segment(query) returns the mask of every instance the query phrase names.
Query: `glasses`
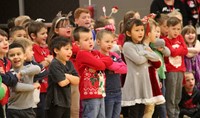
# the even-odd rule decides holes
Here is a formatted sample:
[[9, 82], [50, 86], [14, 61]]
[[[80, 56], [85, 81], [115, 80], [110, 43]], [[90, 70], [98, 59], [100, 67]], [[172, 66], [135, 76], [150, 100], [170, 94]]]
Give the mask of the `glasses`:
[[74, 26], [70, 25], [66, 25], [58, 27], [59, 28], [72, 28]]

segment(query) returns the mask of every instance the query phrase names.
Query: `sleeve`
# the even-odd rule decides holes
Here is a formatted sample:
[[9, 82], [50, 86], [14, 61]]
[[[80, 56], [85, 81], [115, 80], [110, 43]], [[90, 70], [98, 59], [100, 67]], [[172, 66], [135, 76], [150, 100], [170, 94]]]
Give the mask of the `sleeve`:
[[[105, 63], [102, 58], [96, 58], [91, 52], [85, 51], [79, 51], [76, 58], [77, 63], [80, 63], [82, 65], [87, 65], [87, 66], [96, 70], [105, 70], [106, 66]], [[105, 60], [106, 62], [106, 59]]]
[[181, 41], [181, 46], [180, 44], [179, 48], [173, 48], [171, 44], [169, 43], [168, 39], [165, 39], [166, 46], [168, 47], [171, 52], [171, 56], [173, 57], [178, 56], [185, 56], [188, 52], [188, 50], [183, 38], [180, 34], [177, 38], [179, 38], [180, 43]]
[[116, 73], [123, 74], [127, 73], [127, 67], [125, 63], [123, 61], [118, 54], [114, 53], [111, 54], [115, 57], [114, 58], [116, 57], [116, 61], [114, 61], [112, 65], [108, 67], [108, 69], [114, 71]]
[[151, 51], [146, 51], [146, 54], [144, 56], [149, 60], [153, 62], [155, 61], [159, 61], [159, 59], [160, 59], [158, 55], [153, 51], [149, 52]]
[[34, 57], [35, 61], [39, 63], [45, 60], [44, 56], [42, 55], [41, 54], [41, 50], [39, 50], [39, 46], [35, 45], [33, 45]]
[[18, 82], [14, 88], [15, 91], [20, 92], [33, 91], [34, 89], [34, 88], [33, 84], [27, 84]]
[[164, 48], [162, 52], [161, 52], [164, 56], [165, 57], [171, 56], [170, 55], [171, 53], [168, 47], [164, 46]]
[[2, 81], [6, 86], [13, 87], [17, 84], [18, 80], [18, 77], [17, 79], [16, 75], [9, 71], [10, 72], [6, 72], [5, 74], [0, 73], [2, 74], [0, 74], [2, 78]]
[[20, 71], [23, 76], [26, 75], [35, 75], [40, 73], [41, 69], [38, 65], [34, 65], [30, 64], [23, 67], [25, 68], [21, 70]]
[[61, 81], [65, 80], [66, 76], [65, 78], [65, 73], [63, 69], [58, 63], [54, 61], [54, 62], [51, 63], [49, 67], [49, 73], [48, 77], [52, 79], [53, 82], [57, 83]]
[[78, 76], [78, 74], [75, 68], [74, 67], [73, 63], [70, 61], [67, 62], [69, 67], [70, 67], [69, 72], [69, 74], [71, 74], [75, 76]]
[[143, 55], [141, 55], [134, 49], [133, 45], [128, 42], [126, 43], [125, 43], [122, 50], [123, 50], [123, 53], [124, 57], [128, 58], [130, 60], [134, 63], [138, 65], [142, 64], [147, 62], [147, 58]]

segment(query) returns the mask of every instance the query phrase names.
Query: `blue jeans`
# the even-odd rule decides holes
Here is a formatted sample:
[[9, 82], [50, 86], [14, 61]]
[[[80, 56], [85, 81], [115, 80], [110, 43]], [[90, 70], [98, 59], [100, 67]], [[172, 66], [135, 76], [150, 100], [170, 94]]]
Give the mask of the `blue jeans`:
[[99, 98], [95, 99], [88, 99], [82, 100], [82, 109], [83, 107], [82, 112], [82, 118], [105, 118], [105, 107], [104, 98]]
[[[152, 117], [153, 118], [166, 118], [166, 113], [167, 115], [166, 111], [167, 113], [166, 108], [166, 104], [164, 103], [165, 104], [157, 105], [155, 107], [154, 113]], [[161, 88], [163, 96], [165, 96], [165, 90], [166, 92], [165, 83], [165, 79], [161, 79], [162, 86], [162, 90]]]
[[120, 90], [119, 92], [113, 93], [109, 92], [111, 93], [106, 93], [105, 102], [105, 108], [106, 118], [120, 118], [121, 106], [121, 98], [122, 100], [121, 96], [122, 94]]

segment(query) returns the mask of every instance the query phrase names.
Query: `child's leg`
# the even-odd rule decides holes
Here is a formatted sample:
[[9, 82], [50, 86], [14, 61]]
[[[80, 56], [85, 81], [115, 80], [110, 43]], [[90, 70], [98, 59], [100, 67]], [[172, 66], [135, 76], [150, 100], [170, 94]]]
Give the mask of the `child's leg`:
[[143, 118], [152, 118], [152, 117], [154, 110], [155, 105], [145, 105], [145, 108]]
[[105, 100], [105, 108], [106, 118], [118, 118], [120, 117], [121, 107], [121, 92], [117, 92], [115, 93], [106, 93], [106, 97], [104, 98]]
[[176, 91], [177, 77], [177, 73], [175, 72], [169, 72], [167, 73], [166, 74], [166, 104], [167, 114], [169, 118], [176, 118], [174, 117], [175, 115], [175, 99]]
[[71, 110], [70, 108], [71, 111], [70, 112], [71, 118], [79, 118], [79, 107], [80, 109], [79, 96], [80, 96], [79, 93], [78, 86], [72, 85], [71, 86]]
[[128, 118], [142, 118], [144, 114], [145, 105], [143, 104], [137, 104], [133, 106], [131, 106], [129, 107]]
[[97, 118], [99, 115], [99, 118], [105, 118], [105, 108], [104, 99], [102, 98], [98, 99], [86, 99], [81, 101], [82, 103], [82, 108], [83, 106], [82, 113], [82, 118]]
[[49, 109], [45, 111], [45, 118], [70, 118], [70, 108], [65, 108], [57, 106], [52, 105]]

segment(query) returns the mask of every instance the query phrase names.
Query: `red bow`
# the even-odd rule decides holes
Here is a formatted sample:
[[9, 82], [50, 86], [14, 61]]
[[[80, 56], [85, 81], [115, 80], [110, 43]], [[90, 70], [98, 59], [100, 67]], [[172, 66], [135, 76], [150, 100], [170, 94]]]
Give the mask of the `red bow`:
[[115, 26], [111, 24], [107, 25], [103, 27], [101, 27], [94, 29], [97, 31], [103, 30], [107, 30], [113, 32], [116, 30]]

